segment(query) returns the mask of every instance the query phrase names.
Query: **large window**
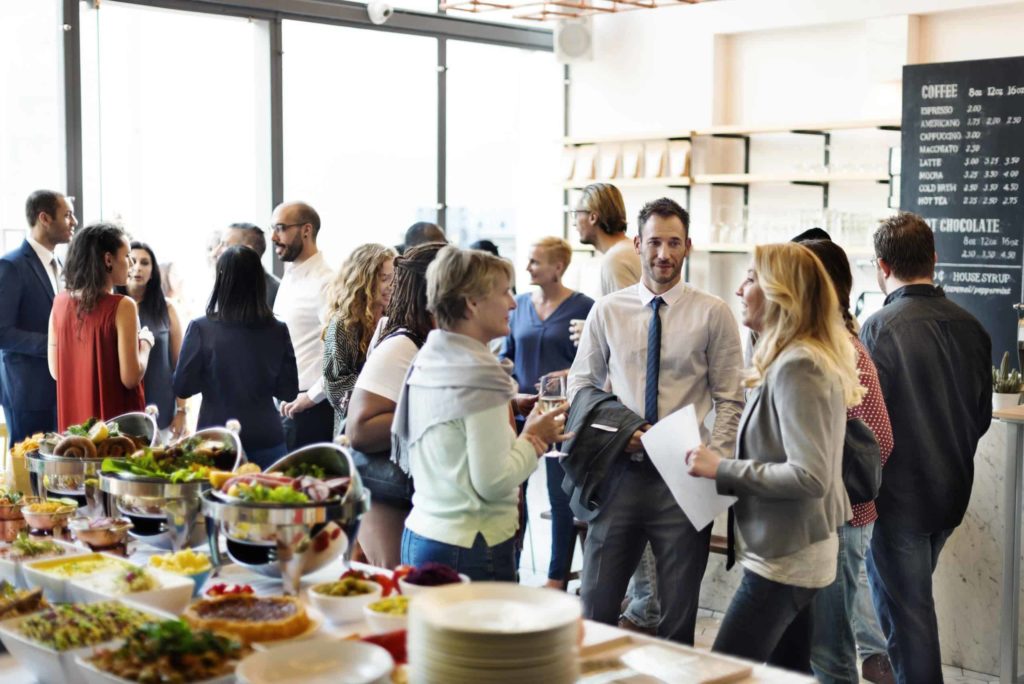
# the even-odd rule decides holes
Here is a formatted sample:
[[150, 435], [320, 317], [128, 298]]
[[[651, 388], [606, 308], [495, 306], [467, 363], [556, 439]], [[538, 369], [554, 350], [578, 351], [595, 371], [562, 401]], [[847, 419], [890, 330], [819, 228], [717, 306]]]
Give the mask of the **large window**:
[[436, 39], [285, 21], [283, 33], [284, 53], [283, 61], [284, 103], [283, 119], [285, 200], [302, 199], [316, 207], [323, 221], [319, 244], [335, 269], [354, 247], [370, 241], [391, 245], [401, 242], [405, 229], [416, 220], [436, 220], [437, 88]]
[[0, 1], [0, 249], [4, 254], [22, 241], [27, 226], [24, 210], [25, 200], [33, 190], [46, 188], [65, 193], [64, 123], [62, 114], [61, 45], [62, 27], [58, 0], [34, 0], [30, 2]]
[[173, 262], [186, 291], [181, 295], [197, 309], [207, 299], [212, 276], [206, 257], [210, 236], [232, 222], [245, 221], [266, 225], [270, 217], [270, 180], [268, 28], [265, 23], [239, 18], [156, 9], [106, 1], [96, 10], [91, 3], [82, 4], [82, 82], [85, 209], [89, 221], [100, 219], [121, 223], [135, 238], [150, 242], [161, 262]]
[[558, 177], [560, 147], [557, 142], [562, 134], [562, 68], [550, 54], [452, 41], [447, 46], [448, 80], [447, 131], [447, 232], [464, 245], [479, 239], [489, 239], [497, 244], [503, 256], [515, 259], [518, 280], [522, 282], [528, 247], [533, 240], [548, 235], [563, 235], [562, 191]]

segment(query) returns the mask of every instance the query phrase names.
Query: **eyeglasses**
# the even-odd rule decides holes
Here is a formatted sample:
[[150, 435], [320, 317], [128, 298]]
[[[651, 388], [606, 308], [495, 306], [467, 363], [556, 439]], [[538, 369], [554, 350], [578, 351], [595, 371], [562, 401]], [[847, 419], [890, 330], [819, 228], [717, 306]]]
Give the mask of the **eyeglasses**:
[[291, 228], [294, 227], [305, 225], [305, 223], [297, 223], [293, 224], [275, 224], [268, 228], [268, 231], [273, 234], [282, 234]]
[[870, 259], [870, 263], [873, 267], [877, 268], [878, 266], [879, 258], [877, 257], [873, 257]]
[[575, 217], [580, 214], [587, 214], [592, 213], [587, 209], [573, 209], [566, 212]]

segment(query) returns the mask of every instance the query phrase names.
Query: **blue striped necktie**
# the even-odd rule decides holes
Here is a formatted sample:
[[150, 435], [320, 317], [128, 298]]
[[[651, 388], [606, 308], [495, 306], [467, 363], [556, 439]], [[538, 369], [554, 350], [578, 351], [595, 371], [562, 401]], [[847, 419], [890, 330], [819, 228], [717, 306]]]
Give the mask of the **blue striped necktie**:
[[658, 397], [661, 339], [661, 322], [659, 312], [660, 307], [664, 304], [664, 300], [659, 296], [652, 299], [650, 303], [652, 314], [648, 331], [645, 396], [645, 410], [644, 417], [647, 422], [652, 425], [658, 421]]

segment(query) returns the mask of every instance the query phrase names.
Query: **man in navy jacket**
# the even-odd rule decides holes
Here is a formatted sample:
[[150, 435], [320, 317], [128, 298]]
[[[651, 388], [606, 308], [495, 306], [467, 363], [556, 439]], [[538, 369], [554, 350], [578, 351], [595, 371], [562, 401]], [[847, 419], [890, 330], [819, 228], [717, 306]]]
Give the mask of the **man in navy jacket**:
[[56, 386], [47, 366], [47, 343], [48, 321], [55, 295], [62, 288], [61, 277], [62, 266], [53, 253], [57, 245], [68, 243], [77, 223], [69, 200], [58, 192], [39, 190], [31, 194], [26, 203], [26, 217], [32, 232], [19, 248], [0, 258], [0, 396], [12, 444], [36, 432], [56, 430]]

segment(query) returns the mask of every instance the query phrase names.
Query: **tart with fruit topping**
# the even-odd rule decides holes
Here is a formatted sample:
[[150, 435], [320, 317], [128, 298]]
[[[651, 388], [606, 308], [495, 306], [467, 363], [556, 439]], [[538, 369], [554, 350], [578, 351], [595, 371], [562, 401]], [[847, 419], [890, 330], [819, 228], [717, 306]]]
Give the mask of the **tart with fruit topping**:
[[303, 634], [311, 624], [304, 607], [297, 598], [282, 596], [260, 597], [249, 594], [231, 594], [198, 601], [189, 606], [182, 616], [193, 628], [226, 633], [236, 636], [246, 643], [287, 639]]

